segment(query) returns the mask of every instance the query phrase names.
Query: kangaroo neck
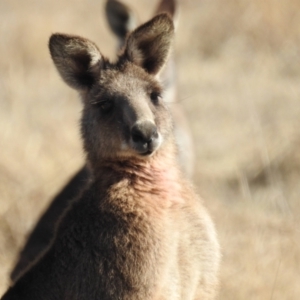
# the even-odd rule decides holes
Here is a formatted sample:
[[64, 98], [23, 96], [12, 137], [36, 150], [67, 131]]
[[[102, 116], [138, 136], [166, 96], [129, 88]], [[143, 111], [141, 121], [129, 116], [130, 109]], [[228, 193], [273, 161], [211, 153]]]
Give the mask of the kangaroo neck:
[[180, 174], [176, 165], [174, 155], [166, 155], [163, 153], [156, 153], [155, 155], [146, 159], [137, 159], [135, 158], [119, 160], [104, 160], [94, 171], [94, 183], [102, 190], [108, 190], [113, 195], [130, 194], [131, 199], [139, 201], [156, 202], [160, 207], [169, 207], [182, 201], [181, 193]]
[[89, 167], [92, 172], [93, 176], [96, 181], [102, 181], [106, 174], [113, 174], [117, 176], [117, 178], [121, 176], [138, 177], [142, 179], [150, 179], [161, 174], [168, 172], [178, 173], [177, 163], [176, 158], [176, 151], [174, 146], [170, 143], [161, 149], [160, 149], [150, 157], [141, 157], [135, 156], [127, 157], [103, 158], [96, 162], [89, 162]]

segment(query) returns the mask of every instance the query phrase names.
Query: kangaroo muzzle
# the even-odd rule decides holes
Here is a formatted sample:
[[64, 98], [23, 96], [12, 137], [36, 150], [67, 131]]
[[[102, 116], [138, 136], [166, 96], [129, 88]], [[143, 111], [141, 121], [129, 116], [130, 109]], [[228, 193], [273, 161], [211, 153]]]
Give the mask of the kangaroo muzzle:
[[138, 154], [143, 155], [149, 155], [153, 153], [154, 151], [158, 149], [161, 143], [161, 138], [159, 133], [158, 133], [156, 125], [150, 121], [141, 121], [143, 122], [138, 122], [134, 125], [132, 126], [131, 131], [131, 145], [132, 147]]

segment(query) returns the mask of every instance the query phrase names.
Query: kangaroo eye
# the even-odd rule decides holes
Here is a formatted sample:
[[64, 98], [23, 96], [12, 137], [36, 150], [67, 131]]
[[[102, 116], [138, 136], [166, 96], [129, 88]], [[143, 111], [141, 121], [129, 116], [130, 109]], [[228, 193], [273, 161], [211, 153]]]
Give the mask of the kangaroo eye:
[[111, 101], [103, 101], [105, 102], [101, 102], [99, 105], [100, 108], [102, 112], [106, 113], [110, 112], [113, 108], [113, 102]]
[[161, 94], [158, 92], [153, 92], [150, 94], [150, 98], [153, 104], [157, 105], [159, 102], [160, 97], [161, 99]]
[[94, 105], [99, 108], [100, 108], [101, 112], [106, 113], [104, 114], [111, 112], [113, 109], [114, 105], [113, 101], [109, 100], [105, 100], [101, 101], [92, 103]]

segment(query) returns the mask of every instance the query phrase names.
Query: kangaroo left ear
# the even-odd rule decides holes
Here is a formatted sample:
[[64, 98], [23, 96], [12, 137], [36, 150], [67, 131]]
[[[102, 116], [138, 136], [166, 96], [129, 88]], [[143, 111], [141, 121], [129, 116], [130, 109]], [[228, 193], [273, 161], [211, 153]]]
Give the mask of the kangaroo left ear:
[[174, 34], [174, 26], [172, 21], [168, 14], [164, 13], [156, 16], [148, 22], [140, 26], [129, 35], [124, 50], [123, 57], [146, 70], [150, 74], [155, 75], [159, 72], [166, 62], [170, 50], [171, 44]]
[[91, 87], [98, 79], [100, 75], [101, 63], [103, 59], [96, 45], [90, 41], [81, 37], [63, 34], [53, 34], [49, 41], [49, 47], [52, 59], [63, 80], [71, 87], [78, 90], [83, 90]]

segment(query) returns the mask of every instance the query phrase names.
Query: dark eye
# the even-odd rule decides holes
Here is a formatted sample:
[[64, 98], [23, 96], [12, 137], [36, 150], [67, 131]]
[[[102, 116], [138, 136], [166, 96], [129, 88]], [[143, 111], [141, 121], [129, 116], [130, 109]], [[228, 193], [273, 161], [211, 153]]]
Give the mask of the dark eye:
[[157, 105], [159, 102], [160, 97], [161, 99], [161, 94], [158, 92], [153, 92], [150, 94], [150, 98], [153, 104]]
[[101, 101], [93, 103], [93, 105], [98, 106], [96, 107], [100, 108], [101, 112], [106, 114], [107, 113], [111, 112], [113, 109], [114, 105], [113, 101], [109, 100], [104, 100], [102, 101]]

